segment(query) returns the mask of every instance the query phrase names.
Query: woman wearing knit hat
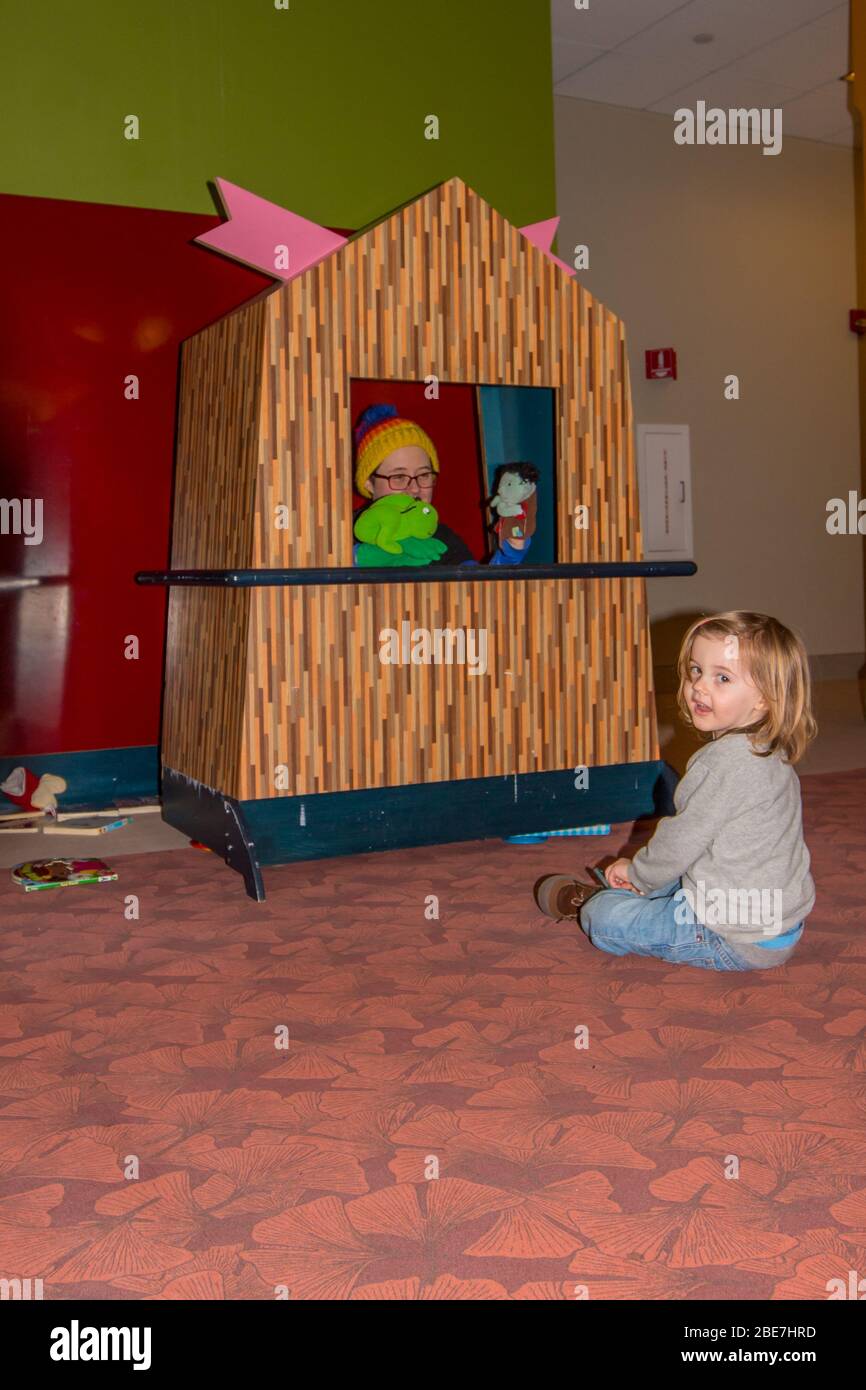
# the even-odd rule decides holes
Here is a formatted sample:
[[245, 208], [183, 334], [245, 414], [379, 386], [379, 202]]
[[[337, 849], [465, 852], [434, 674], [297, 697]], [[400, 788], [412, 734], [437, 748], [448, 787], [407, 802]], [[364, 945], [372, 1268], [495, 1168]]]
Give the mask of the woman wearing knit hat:
[[[431, 438], [421, 426], [399, 415], [394, 404], [377, 403], [364, 410], [357, 422], [354, 433], [356, 451], [355, 484], [357, 492], [371, 503], [395, 493], [403, 493], [427, 502], [431, 501], [439, 470], [438, 454]], [[440, 522], [434, 535], [446, 548], [433, 563], [443, 565], [477, 564], [468, 547], [459, 535]]]

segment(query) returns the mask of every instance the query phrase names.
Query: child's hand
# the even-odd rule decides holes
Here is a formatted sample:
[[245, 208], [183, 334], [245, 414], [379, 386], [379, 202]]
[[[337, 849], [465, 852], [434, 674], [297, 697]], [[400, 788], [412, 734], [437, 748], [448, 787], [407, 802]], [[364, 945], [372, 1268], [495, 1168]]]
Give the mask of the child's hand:
[[642, 892], [633, 885], [629, 876], [631, 861], [627, 858], [620, 858], [605, 870], [607, 880], [612, 888], [628, 890], [642, 895]]

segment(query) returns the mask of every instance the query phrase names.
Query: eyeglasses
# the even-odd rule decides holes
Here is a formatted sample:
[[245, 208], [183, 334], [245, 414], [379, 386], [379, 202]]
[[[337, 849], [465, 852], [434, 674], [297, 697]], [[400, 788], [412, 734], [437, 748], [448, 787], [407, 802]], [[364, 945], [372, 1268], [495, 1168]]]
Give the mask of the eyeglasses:
[[415, 476], [400, 472], [389, 475], [383, 475], [375, 471], [371, 476], [380, 478], [388, 483], [391, 490], [404, 491], [412, 482], [416, 482], [421, 489], [431, 486], [435, 477], [435, 471], [431, 469], [423, 471]]

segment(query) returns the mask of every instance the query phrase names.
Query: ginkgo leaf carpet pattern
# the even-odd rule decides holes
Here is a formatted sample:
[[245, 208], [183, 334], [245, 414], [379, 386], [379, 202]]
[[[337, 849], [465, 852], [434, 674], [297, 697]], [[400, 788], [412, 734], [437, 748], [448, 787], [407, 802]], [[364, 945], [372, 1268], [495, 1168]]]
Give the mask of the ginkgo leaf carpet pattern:
[[118, 882], [26, 895], [6, 878], [0, 899], [0, 1277], [42, 1278], [45, 1299], [556, 1300], [827, 1299], [829, 1281], [866, 1271], [866, 770], [803, 778], [804, 817], [819, 900], [791, 962], [768, 972], [719, 973], [597, 953], [574, 926], [541, 918], [529, 897], [535, 877], [636, 850], [652, 826], [616, 827], [610, 838], [515, 846], [489, 841], [281, 866], [266, 872], [268, 900], [256, 906], [221, 860], [193, 850], [114, 858]]

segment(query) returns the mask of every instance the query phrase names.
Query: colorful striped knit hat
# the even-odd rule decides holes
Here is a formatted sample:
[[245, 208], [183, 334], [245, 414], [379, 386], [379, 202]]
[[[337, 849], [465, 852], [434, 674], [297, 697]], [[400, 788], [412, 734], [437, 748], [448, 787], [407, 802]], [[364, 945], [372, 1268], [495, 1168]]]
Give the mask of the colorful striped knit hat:
[[378, 403], [370, 406], [359, 417], [354, 433], [356, 452], [355, 485], [360, 496], [371, 497], [369, 478], [390, 453], [401, 447], [412, 445], [420, 446], [428, 456], [434, 472], [439, 473], [439, 460], [433, 441], [421, 426], [398, 415], [397, 408], [392, 404]]

